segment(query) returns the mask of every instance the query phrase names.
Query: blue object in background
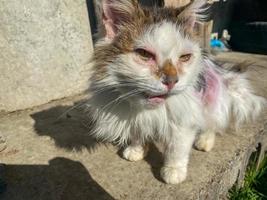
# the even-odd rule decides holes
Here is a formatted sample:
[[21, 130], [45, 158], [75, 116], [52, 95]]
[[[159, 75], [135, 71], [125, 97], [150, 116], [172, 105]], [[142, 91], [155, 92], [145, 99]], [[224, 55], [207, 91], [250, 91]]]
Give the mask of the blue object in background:
[[216, 39], [212, 39], [210, 42], [211, 49], [212, 48], [217, 48], [222, 49], [222, 50], [226, 48], [224, 44], [221, 40]]

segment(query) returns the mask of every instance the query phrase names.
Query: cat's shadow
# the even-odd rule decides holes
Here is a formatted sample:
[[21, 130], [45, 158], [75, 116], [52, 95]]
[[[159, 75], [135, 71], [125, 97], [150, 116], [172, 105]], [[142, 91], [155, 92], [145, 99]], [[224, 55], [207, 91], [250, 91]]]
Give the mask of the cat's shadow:
[[163, 182], [163, 180], [160, 175], [160, 170], [163, 165], [163, 156], [162, 152], [160, 152], [158, 148], [155, 144], [151, 143], [149, 146], [149, 150], [147, 155], [144, 159], [150, 166], [154, 177], [161, 182]]
[[73, 106], [58, 106], [54, 107], [32, 114], [31, 116], [34, 120], [34, 128], [36, 133], [40, 136], [49, 136], [54, 140], [57, 147], [63, 148], [70, 151], [74, 150], [79, 151], [85, 148], [90, 152], [94, 150], [97, 146], [101, 145], [89, 134], [92, 130], [89, 119], [87, 119], [87, 115], [84, 111], [79, 105], [83, 105], [84, 101], [79, 101]]

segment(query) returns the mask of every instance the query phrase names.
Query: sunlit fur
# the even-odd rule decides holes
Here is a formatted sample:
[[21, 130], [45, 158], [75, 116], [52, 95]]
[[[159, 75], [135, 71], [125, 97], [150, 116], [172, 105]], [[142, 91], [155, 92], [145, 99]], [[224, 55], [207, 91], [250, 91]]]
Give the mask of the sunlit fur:
[[[88, 102], [91, 116], [95, 125], [93, 133], [96, 138], [106, 141], [114, 142], [120, 145], [131, 144], [124, 152], [124, 157], [129, 160], [134, 161], [141, 159], [145, 156], [146, 152], [144, 148], [146, 143], [157, 140], [163, 143], [165, 147], [164, 156], [164, 165], [161, 171], [162, 179], [168, 183], [180, 183], [186, 178], [188, 161], [191, 148], [197, 134], [202, 134], [195, 146], [200, 150], [209, 151], [214, 143], [214, 133], [225, 129], [229, 124], [232, 114], [239, 124], [252, 116], [256, 118], [262, 109], [264, 100], [260, 97], [255, 96], [245, 74], [223, 69], [213, 63], [207, 56], [203, 56], [202, 51], [191, 31], [192, 23], [196, 23], [199, 15], [198, 11], [203, 4], [198, 2], [177, 11], [173, 8], [149, 9], [140, 7], [135, 0], [104, 0], [104, 8], [108, 10], [104, 22], [109, 33], [97, 43], [93, 61], [94, 65], [89, 88], [91, 98]], [[166, 60], [170, 60], [173, 65], [177, 66], [179, 82], [169, 91], [163, 83], [161, 78], [156, 76], [156, 72], [161, 69]], [[133, 49], [144, 48], [156, 54], [156, 64], [143, 63]], [[150, 103], [146, 95], [158, 96], [168, 93], [168, 97], [161, 103]], [[213, 86], [209, 87], [207, 82], [201, 82], [200, 76], [212, 79], [216, 77], [217, 84], [216, 91], [212, 93]], [[192, 54], [192, 58], [187, 62], [179, 64], [179, 57], [188, 53]], [[120, 20], [114, 21], [110, 12], [119, 13], [116, 17], [122, 16]], [[215, 93], [214, 101], [210, 103], [208, 99]], [[203, 90], [211, 90], [210, 94], [205, 96], [208, 92]], [[112, 20], [107, 20], [109, 13]]]

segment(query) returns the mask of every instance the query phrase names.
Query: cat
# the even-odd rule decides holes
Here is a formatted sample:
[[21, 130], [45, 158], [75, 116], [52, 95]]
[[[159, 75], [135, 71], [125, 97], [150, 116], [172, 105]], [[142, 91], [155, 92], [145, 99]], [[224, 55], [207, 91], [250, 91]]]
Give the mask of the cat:
[[90, 98], [87, 103], [90, 109], [90, 113], [95, 127], [92, 133], [96, 138], [121, 145], [128, 145], [123, 152], [123, 157], [130, 161], [137, 161], [144, 158], [148, 150], [147, 143], [155, 141], [161, 142], [164, 147], [164, 163], [160, 173], [164, 182], [171, 184], [176, 184], [185, 180], [187, 175], [187, 167], [192, 147], [194, 143], [196, 148], [203, 151], [210, 151], [214, 145], [215, 133], [228, 127], [232, 116], [236, 119], [236, 124], [257, 117], [263, 108], [266, 100], [259, 96], [254, 95], [254, 91], [246, 77], [246, 73], [239, 72], [236, 67], [225, 69], [219, 66], [206, 55], [197, 42], [195, 26], [204, 18], [202, 14], [205, 1], [197, 0], [185, 6], [178, 8], [170, 7], [156, 8], [147, 8], [139, 4], [137, 0], [101, 0], [104, 36], [97, 42], [92, 62], [93, 65], [89, 88]]

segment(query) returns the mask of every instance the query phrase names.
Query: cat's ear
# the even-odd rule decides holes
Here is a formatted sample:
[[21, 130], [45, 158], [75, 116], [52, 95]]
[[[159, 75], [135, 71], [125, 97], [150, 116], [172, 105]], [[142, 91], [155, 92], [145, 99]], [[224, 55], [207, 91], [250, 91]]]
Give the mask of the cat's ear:
[[102, 0], [102, 19], [103, 23], [106, 33], [106, 38], [111, 39], [113, 39], [116, 35], [119, 28], [119, 27], [132, 21], [133, 15], [136, 12], [138, 8], [138, 1], [136, 0]]
[[178, 18], [178, 20], [187, 31], [192, 32], [193, 32], [196, 23], [201, 23], [206, 17], [205, 12], [207, 9], [207, 4], [206, 0], [194, 0], [194, 1], [183, 7], [183, 11], [179, 13]]

